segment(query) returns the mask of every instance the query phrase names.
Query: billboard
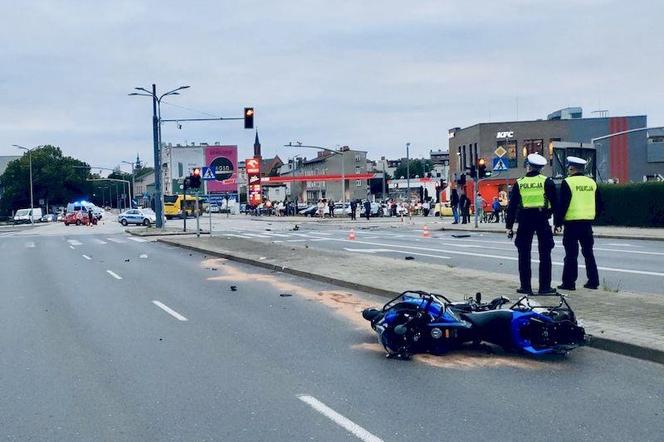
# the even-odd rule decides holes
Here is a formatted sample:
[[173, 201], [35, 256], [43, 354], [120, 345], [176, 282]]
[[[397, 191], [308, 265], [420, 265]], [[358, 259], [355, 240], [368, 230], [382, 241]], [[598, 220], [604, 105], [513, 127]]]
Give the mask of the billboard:
[[246, 160], [245, 163], [246, 171], [248, 179], [248, 201], [251, 206], [258, 206], [262, 201], [262, 193], [260, 172], [261, 162], [261, 157], [254, 157]]
[[225, 145], [223, 146], [208, 146], [204, 148], [204, 153], [205, 165], [211, 169], [215, 176], [214, 180], [207, 181], [207, 192], [237, 192], [237, 145]]

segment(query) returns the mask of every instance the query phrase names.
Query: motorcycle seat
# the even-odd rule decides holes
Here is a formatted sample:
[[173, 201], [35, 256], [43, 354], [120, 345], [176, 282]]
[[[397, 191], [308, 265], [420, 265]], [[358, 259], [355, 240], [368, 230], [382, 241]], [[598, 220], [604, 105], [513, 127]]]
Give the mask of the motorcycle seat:
[[489, 329], [508, 330], [512, 319], [512, 310], [493, 310], [482, 312], [462, 313], [461, 317], [472, 324], [475, 327], [479, 329]]

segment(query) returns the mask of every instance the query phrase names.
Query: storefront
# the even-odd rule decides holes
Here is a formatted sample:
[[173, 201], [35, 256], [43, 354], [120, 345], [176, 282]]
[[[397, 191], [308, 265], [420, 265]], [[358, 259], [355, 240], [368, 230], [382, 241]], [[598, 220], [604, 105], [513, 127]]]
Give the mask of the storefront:
[[[486, 162], [488, 171], [492, 172], [491, 177], [481, 180], [478, 189], [488, 204], [502, 191], [509, 191], [516, 179], [526, 174], [526, 157], [532, 153], [537, 153], [548, 159], [548, 165], [542, 170], [545, 175], [552, 176], [554, 160], [554, 144], [558, 145], [562, 142], [582, 143], [596, 151], [596, 163], [591, 165], [599, 181], [613, 180], [617, 182], [641, 181], [642, 176], [662, 168], [662, 163], [650, 163], [646, 154], [647, 131], [640, 131], [608, 138], [591, 144], [591, 139], [647, 126], [647, 116], [628, 116], [624, 117], [557, 119], [490, 123], [481, 123], [465, 128], [454, 128], [449, 131], [450, 183], [457, 183], [462, 174], [481, 159]], [[462, 188], [469, 196], [473, 194], [473, 181], [468, 179]], [[581, 117], [580, 111], [574, 116]]]

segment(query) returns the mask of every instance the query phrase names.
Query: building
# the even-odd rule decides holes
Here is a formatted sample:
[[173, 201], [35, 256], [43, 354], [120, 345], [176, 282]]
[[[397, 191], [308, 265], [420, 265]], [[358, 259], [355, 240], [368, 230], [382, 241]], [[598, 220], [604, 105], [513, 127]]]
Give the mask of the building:
[[[648, 134], [645, 130], [598, 140], [592, 145], [590, 140], [611, 134], [647, 126], [646, 115], [593, 118], [582, 118], [581, 108], [567, 108], [550, 114], [547, 120], [480, 123], [463, 129], [455, 128], [449, 130], [450, 181], [457, 179], [472, 165], [482, 158], [487, 162], [487, 170], [493, 171], [491, 178], [481, 181], [479, 190], [488, 201], [501, 190], [505, 190], [526, 171], [526, 156], [531, 153], [538, 153], [549, 159], [549, 165], [544, 168], [544, 174], [551, 176], [554, 162], [554, 145], [558, 143], [576, 143], [591, 150], [598, 181], [605, 182], [609, 181], [618, 182], [642, 181], [644, 176], [661, 173], [664, 168], [664, 158], [657, 156], [662, 147], [656, 142], [648, 142]], [[509, 168], [505, 171], [494, 170], [494, 164], [500, 153], [501, 161]], [[472, 182], [467, 182], [465, 189], [472, 193]]]
[[342, 201], [342, 175], [345, 175], [345, 201], [367, 198], [367, 181], [368, 177], [366, 151], [353, 150], [345, 146], [334, 152], [322, 151], [313, 159], [304, 158], [299, 161], [288, 161], [293, 165], [275, 182], [290, 182], [290, 196], [300, 202], [313, 203], [322, 198], [331, 199], [335, 201]]
[[449, 176], [449, 150], [430, 150], [430, 159], [433, 165], [433, 169], [430, 173], [430, 177], [437, 180], [441, 180], [447, 181]]

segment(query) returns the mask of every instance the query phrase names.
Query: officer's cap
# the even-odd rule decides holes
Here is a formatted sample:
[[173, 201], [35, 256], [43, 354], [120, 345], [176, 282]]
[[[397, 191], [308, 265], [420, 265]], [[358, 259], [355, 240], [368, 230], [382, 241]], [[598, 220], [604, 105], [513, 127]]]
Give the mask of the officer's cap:
[[581, 158], [572, 156], [568, 156], [566, 159], [568, 166], [582, 167], [586, 165], [587, 161]]
[[541, 167], [546, 166], [547, 162], [546, 158], [539, 154], [535, 153], [527, 155], [527, 159], [528, 163], [533, 166], [537, 167]]

